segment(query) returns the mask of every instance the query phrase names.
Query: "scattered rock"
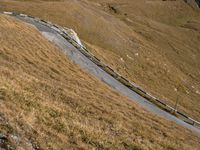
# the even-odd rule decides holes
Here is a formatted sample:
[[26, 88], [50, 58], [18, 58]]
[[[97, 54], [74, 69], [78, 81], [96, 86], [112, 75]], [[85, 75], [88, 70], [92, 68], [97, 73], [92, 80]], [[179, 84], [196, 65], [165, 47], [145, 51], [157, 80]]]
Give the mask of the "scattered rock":
[[30, 139], [27, 141], [27, 144], [29, 148], [29, 149], [34, 150], [39, 150], [40, 148], [39, 144], [36, 142], [34, 141], [36, 140]]
[[197, 89], [196, 94], [200, 94], [200, 91], [198, 90]]
[[134, 59], [127, 54], [127, 58], [132, 59], [130, 60], [134, 60]]
[[6, 140], [8, 138], [6, 136], [0, 133], [0, 139], [2, 140]]
[[123, 58], [121, 58], [119, 59], [123, 62], [125, 62]]
[[111, 12], [117, 14], [119, 13], [117, 9], [113, 6], [109, 4], [108, 3], [108, 7]]
[[16, 135], [11, 135], [10, 138], [18, 145], [20, 142], [20, 138]]
[[9, 142], [8, 137], [5, 135], [0, 133], [0, 150], [14, 150], [14, 149]]

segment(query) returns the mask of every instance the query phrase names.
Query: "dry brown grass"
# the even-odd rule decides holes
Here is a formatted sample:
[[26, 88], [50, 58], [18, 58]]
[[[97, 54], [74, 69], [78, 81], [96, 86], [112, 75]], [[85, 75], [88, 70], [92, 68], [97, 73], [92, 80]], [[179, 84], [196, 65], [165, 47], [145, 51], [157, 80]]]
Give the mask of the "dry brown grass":
[[[30, 149], [35, 146], [39, 145], [41, 149], [100, 149], [186, 149], [184, 150], [200, 148], [200, 138], [190, 131], [149, 113], [124, 97], [121, 96], [99, 81], [84, 72], [77, 66], [68, 60], [66, 56], [57, 48], [46, 40], [36, 29], [29, 25], [16, 20], [13, 18], [0, 15], [0, 106], [0, 132], [8, 135], [10, 141], [19, 149]], [[13, 134], [19, 138], [13, 138]]]
[[[14, 0], [10, 1], [4, 0], [0, 3], [0, 9], [3, 10], [24, 12], [51, 21], [55, 23], [75, 29], [88, 46], [97, 56], [110, 65], [116, 70], [131, 80], [135, 82], [154, 95], [167, 100], [165, 101], [173, 106], [178, 96], [179, 99], [179, 109], [198, 120], [200, 115], [199, 103], [200, 91], [200, 58], [200, 46], [199, 42], [200, 38], [200, 11], [186, 4], [181, 0], [172, 1], [152, 0], [90, 0], [88, 1], [84, 0], [76, 1], [78, 0], [48, 1], [35, 1], [31, 0], [25, 1]], [[178, 92], [174, 91], [178, 88]]]

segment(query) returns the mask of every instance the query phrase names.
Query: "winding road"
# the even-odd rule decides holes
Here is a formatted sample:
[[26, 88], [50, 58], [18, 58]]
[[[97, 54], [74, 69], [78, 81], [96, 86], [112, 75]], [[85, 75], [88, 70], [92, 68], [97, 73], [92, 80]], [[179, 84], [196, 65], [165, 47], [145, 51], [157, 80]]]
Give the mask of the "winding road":
[[142, 106], [149, 111], [177, 124], [189, 129], [196, 133], [200, 135], [200, 129], [187, 123], [182, 120], [163, 110], [158, 107], [154, 104], [149, 101], [135, 92], [117, 80], [112, 76], [106, 72], [104, 70], [89, 59], [83, 54], [73, 45], [67, 40], [64, 38], [60, 32], [60, 30], [50, 23], [32, 18], [31, 16], [21, 15], [15, 15], [15, 17], [32, 25], [36, 27], [48, 40], [52, 42], [60, 48], [73, 62], [77, 64], [83, 69], [97, 78], [103, 82], [107, 84], [117, 91], [123, 95], [128, 97], [133, 101], [137, 103]]

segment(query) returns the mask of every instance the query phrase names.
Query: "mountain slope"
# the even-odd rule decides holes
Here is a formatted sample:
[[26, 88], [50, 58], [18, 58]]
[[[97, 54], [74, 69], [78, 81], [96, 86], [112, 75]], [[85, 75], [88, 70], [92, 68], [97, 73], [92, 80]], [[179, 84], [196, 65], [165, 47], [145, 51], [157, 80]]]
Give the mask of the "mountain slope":
[[[84, 72], [71, 62], [67, 58], [60, 50], [50, 43], [34, 28], [30, 25], [26, 24], [11, 17], [0, 15], [0, 89], [0, 133], [6, 136], [6, 141], [18, 149], [45, 149], [49, 148], [56, 149], [89, 149], [93, 148], [100, 149], [190, 149], [196, 149], [200, 146], [199, 137], [193, 133], [172, 123], [158, 117], [144, 110], [126, 98], [121, 96], [99, 81]], [[2, 141], [0, 136], [0, 146]]]
[[2, 0], [0, 10], [14, 11], [18, 11], [30, 14], [56, 23], [60, 25], [70, 27], [76, 30], [91, 50], [96, 55], [111, 66], [120, 73], [136, 83], [154, 95], [162, 99], [169, 104], [173, 106], [178, 98], [179, 104], [178, 109], [199, 120], [200, 112], [199, 106], [200, 84], [199, 78], [200, 74], [199, 66], [200, 48], [199, 42], [200, 36], [200, 10], [189, 5], [182, 0], [171, 1], [155, 0], [96, 0], [68, 0], [58, 1], [54, 0], [48, 1], [38, 1], [28, 0], [30, 1], [14, 0], [10, 1]]

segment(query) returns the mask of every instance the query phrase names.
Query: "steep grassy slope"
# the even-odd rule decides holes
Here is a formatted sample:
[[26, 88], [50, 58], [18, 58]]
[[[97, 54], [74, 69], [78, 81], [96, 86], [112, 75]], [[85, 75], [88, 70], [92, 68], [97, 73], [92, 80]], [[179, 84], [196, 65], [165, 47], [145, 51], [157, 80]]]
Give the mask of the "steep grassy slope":
[[[122, 2], [121, 0], [115, 1], [99, 1], [105, 11], [115, 16], [125, 23], [128, 27], [132, 29], [132, 33], [137, 33], [137, 36], [133, 34], [133, 43], [138, 43], [137, 47], [133, 47], [129, 50], [124, 50], [122, 47], [119, 51], [113, 50], [118, 56], [118, 63], [120, 59], [123, 65], [119, 65], [117, 69], [128, 77], [141, 85], [146, 89], [161, 98], [168, 100], [167, 102], [173, 105], [175, 100], [179, 99], [180, 109], [185, 112], [188, 113], [197, 119], [199, 119], [200, 113], [198, 108], [200, 100], [199, 96], [200, 94], [200, 58], [200, 45], [199, 41], [200, 37], [200, 10], [193, 8], [182, 1], [140, 1], [131, 1], [127, 0]], [[112, 56], [108, 57], [105, 53], [103, 54], [107, 57], [106, 62], [110, 61]]]
[[99, 149], [191, 149], [198, 149], [200, 146], [200, 138], [193, 133], [172, 123], [151, 114], [133, 103], [126, 98], [121, 96], [93, 77], [80, 70], [78, 66], [69, 61], [65, 55], [57, 48], [46, 40], [36, 29], [29, 25], [16, 20], [13, 18], [0, 15], [0, 97], [0, 133], [6, 135], [11, 144], [18, 149], [30, 149], [34, 148], [47, 149], [90, 149], [94, 148]]
[[99, 57], [129, 79], [135, 82], [154, 95], [166, 100], [167, 103], [174, 105], [178, 97], [179, 101], [179, 109], [200, 121], [199, 97], [200, 95], [200, 58], [200, 27], [200, 10], [189, 5], [182, 0], [171, 1], [155, 0], [91, 0], [87, 1], [85, 0], [41, 1], [27, 0], [29, 1], [15, 0], [10, 1], [4, 0], [0, 4], [0, 9], [3, 10], [24, 12], [59, 24], [63, 26], [71, 27], [77, 31], [90, 49]]

